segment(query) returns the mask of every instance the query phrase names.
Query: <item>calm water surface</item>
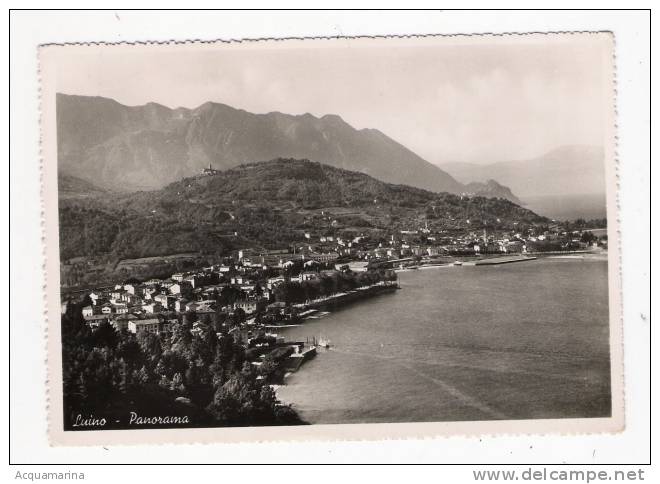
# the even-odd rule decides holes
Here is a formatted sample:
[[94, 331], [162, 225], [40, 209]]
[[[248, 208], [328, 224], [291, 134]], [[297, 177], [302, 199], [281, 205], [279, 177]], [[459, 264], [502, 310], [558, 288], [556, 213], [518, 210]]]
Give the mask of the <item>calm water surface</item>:
[[309, 423], [392, 422], [546, 418], [605, 416], [610, 414], [610, 390], [607, 267], [606, 260], [549, 258], [534, 261], [496, 266], [435, 268], [399, 273], [401, 290], [347, 306], [319, 320], [307, 320], [303, 326], [279, 330], [281, 334], [292, 340], [323, 336], [333, 341], [333, 349], [323, 351], [287, 379], [287, 385], [278, 390], [279, 397], [294, 406]]

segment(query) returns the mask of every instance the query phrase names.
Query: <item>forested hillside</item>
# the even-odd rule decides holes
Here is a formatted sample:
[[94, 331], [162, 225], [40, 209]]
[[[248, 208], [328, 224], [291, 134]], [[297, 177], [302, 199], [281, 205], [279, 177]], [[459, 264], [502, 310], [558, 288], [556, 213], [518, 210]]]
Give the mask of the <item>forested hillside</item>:
[[[439, 228], [449, 229], [510, 226], [514, 223], [536, 223], [546, 220], [504, 199], [459, 196], [381, 182], [369, 176], [308, 161], [287, 159], [245, 165], [213, 175], [187, 178], [156, 191], [122, 194], [91, 189], [95, 196], [84, 198], [62, 198], [60, 209], [61, 250], [63, 259], [110, 254], [116, 257], [143, 257], [194, 251], [218, 253], [237, 244], [255, 244], [267, 246], [282, 246], [301, 238], [302, 232], [312, 229], [324, 229], [331, 232], [408, 228], [422, 219]], [[335, 213], [349, 223], [330, 223], [324, 228], [318, 217], [324, 211]]]

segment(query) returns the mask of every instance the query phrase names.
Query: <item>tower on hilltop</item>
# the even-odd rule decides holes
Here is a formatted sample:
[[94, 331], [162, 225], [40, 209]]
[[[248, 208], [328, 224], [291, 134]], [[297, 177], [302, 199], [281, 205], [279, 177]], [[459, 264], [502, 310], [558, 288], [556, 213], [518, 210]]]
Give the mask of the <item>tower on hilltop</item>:
[[203, 175], [213, 175], [217, 173], [217, 170], [213, 169], [212, 165], [209, 161], [209, 165], [208, 168], [204, 168], [202, 172]]

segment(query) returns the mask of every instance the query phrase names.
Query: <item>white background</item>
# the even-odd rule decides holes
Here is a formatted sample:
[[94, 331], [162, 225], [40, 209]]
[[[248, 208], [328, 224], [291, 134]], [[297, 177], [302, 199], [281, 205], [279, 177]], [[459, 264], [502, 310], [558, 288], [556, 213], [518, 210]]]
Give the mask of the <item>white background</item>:
[[[648, 12], [469, 12], [465, 11], [399, 12], [117, 12], [13, 12], [11, 21], [10, 70], [10, 269], [9, 288], [0, 288], [10, 306], [11, 343], [10, 360], [10, 462], [22, 464], [39, 463], [115, 463], [326, 462], [531, 463], [641, 463], [649, 461], [650, 357], [649, 351], [650, 321], [650, 218], [649, 91], [650, 33]], [[626, 431], [617, 435], [558, 436], [514, 435], [373, 442], [328, 442], [132, 447], [50, 448], [46, 439], [45, 346], [41, 233], [40, 224], [37, 44], [45, 43], [97, 41], [129, 41], [359, 35], [565, 31], [577, 30], [612, 30], [616, 36], [618, 138], [623, 276], [623, 303], [625, 352]], [[442, 477], [470, 482], [472, 474], [466, 467], [445, 469]], [[88, 474], [95, 481], [117, 481], [116, 471], [94, 468]], [[310, 470], [287, 470], [289, 479], [328, 480]], [[151, 476], [154, 468], [134, 468], [131, 480]], [[186, 480], [185, 470], [170, 469], [168, 481]], [[352, 476], [370, 480], [369, 468], [354, 469]], [[8, 473], [13, 479], [16, 470], [47, 470], [20, 464]], [[206, 472], [220, 480], [230, 477], [221, 470]], [[403, 480], [407, 476], [392, 468], [390, 479]]]

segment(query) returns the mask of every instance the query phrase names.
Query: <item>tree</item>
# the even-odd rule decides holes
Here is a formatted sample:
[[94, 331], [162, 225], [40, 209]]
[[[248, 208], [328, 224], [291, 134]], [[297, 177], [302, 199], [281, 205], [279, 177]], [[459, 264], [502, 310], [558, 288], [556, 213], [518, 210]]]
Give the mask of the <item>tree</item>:
[[125, 361], [129, 368], [136, 368], [142, 366], [145, 361], [144, 355], [139, 344], [135, 339], [132, 338], [127, 340], [122, 340], [117, 347], [117, 356]]
[[181, 373], [176, 372], [173, 376], [171, 383], [170, 389], [174, 391], [182, 392], [186, 390], [185, 389], [183, 382], [183, 378], [181, 374]]
[[156, 334], [143, 331], [137, 334], [137, 340], [143, 353], [147, 356], [146, 357], [153, 361], [157, 361], [162, 354], [162, 350], [161, 343], [159, 338]]
[[213, 322], [213, 318], [212, 314], [208, 313], [203, 313], [200, 318], [200, 321], [207, 326], [212, 324]]
[[581, 237], [581, 241], [588, 244], [591, 244], [597, 240], [597, 237], [590, 231], [586, 231], [584, 232], [583, 232]]
[[245, 322], [246, 318], [246, 314], [244, 310], [242, 308], [238, 308], [234, 310], [233, 317], [235, 324], [239, 325]]
[[135, 372], [133, 377], [133, 381], [136, 386], [142, 387], [149, 383], [150, 379], [149, 373], [146, 367], [142, 366], [140, 370]]
[[229, 286], [222, 289], [219, 300], [222, 307], [233, 305], [237, 300], [245, 298], [244, 292], [240, 289], [233, 286]]
[[91, 344], [95, 347], [99, 348], [106, 347], [113, 349], [118, 345], [118, 335], [113, 326], [106, 322], [104, 322], [94, 331], [91, 333], [90, 338]]

